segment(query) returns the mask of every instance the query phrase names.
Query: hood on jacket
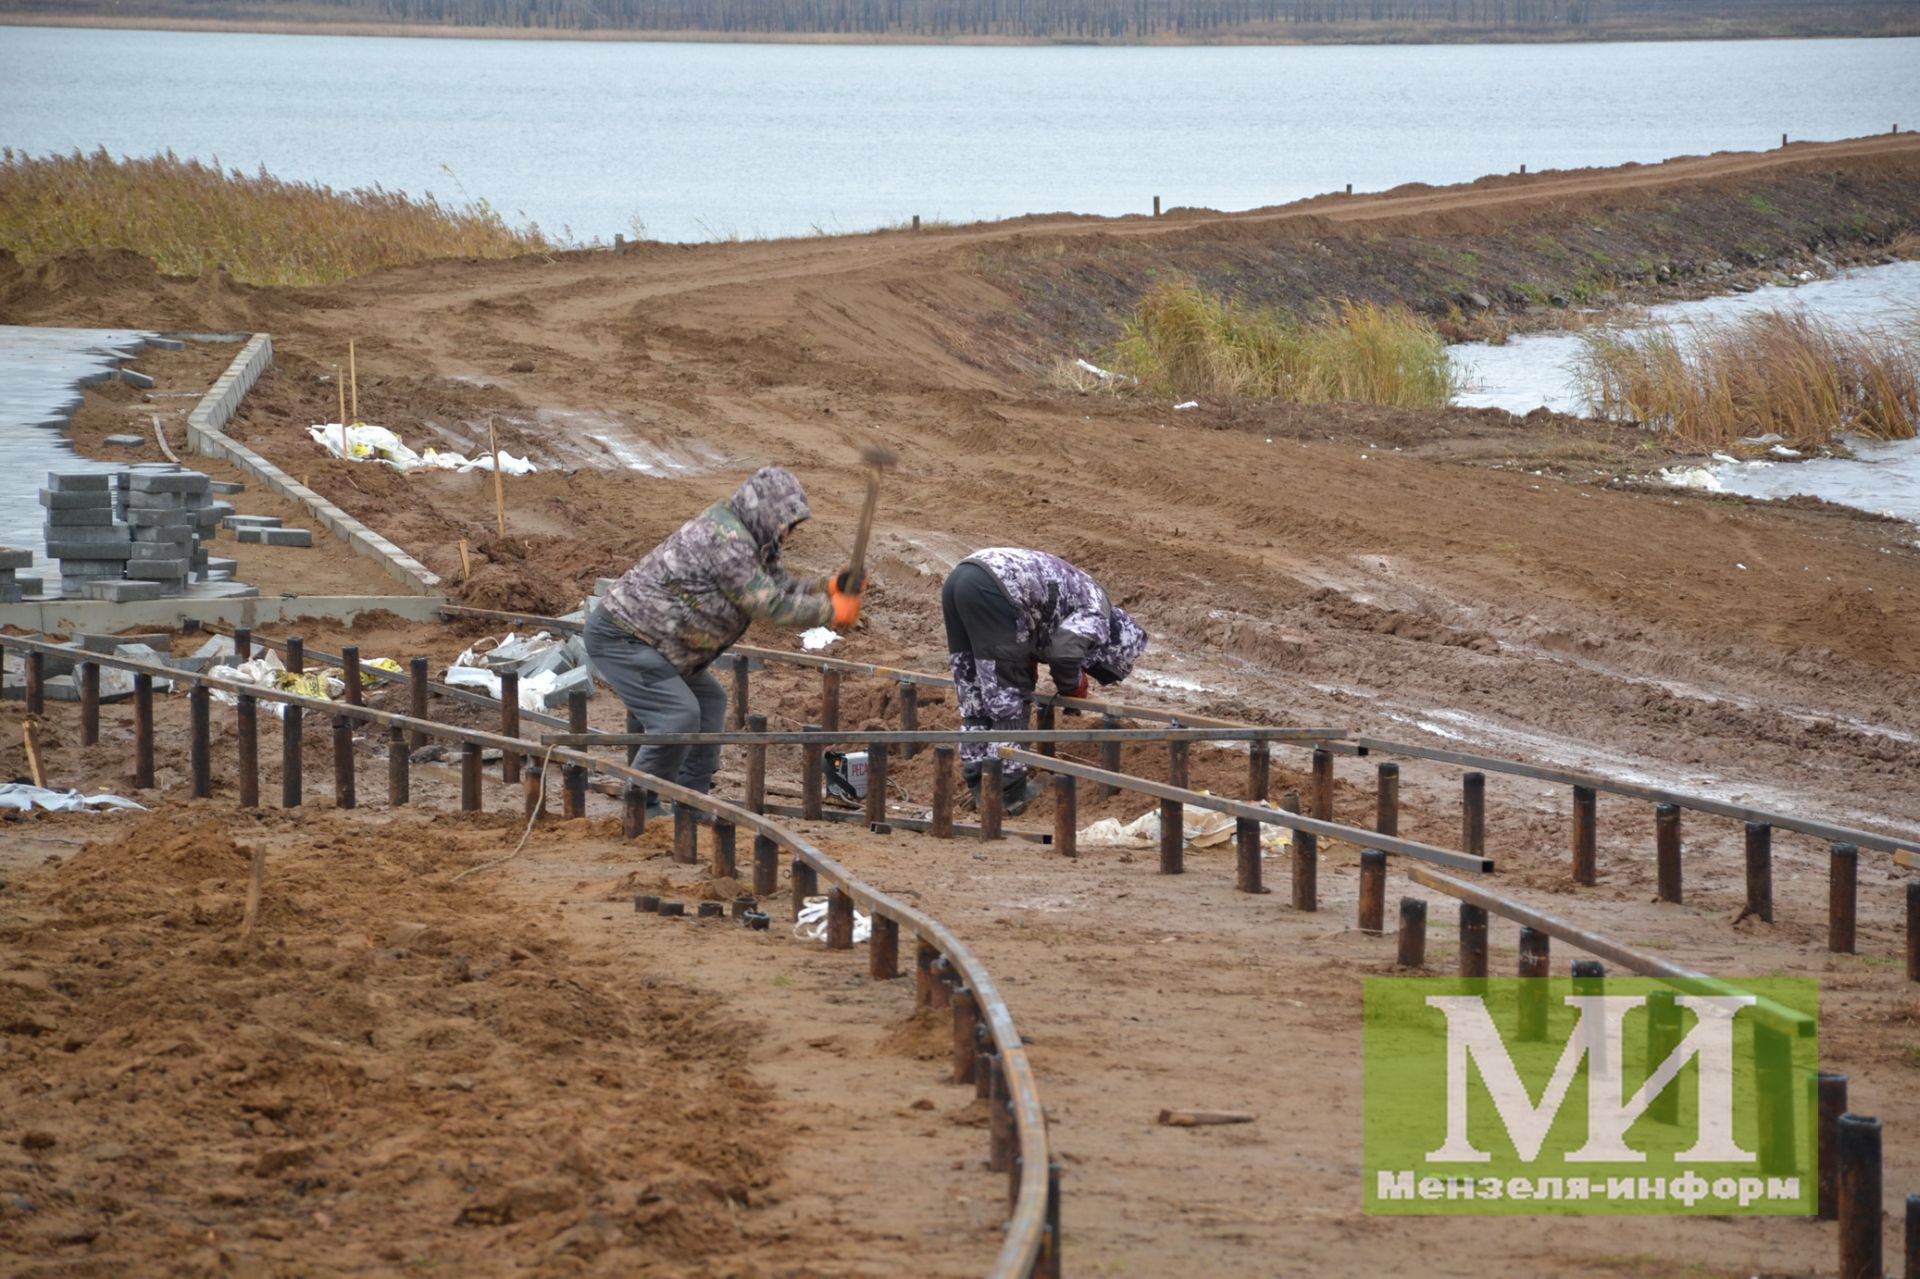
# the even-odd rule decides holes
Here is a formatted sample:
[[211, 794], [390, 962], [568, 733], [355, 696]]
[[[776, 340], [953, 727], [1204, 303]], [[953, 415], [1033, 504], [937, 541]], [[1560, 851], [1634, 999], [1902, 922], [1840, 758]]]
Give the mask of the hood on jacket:
[[792, 527], [810, 517], [810, 509], [801, 484], [791, 472], [779, 467], [763, 467], [747, 479], [730, 499], [730, 506], [762, 552], [777, 550], [781, 536]]
[[1148, 634], [1121, 606], [1113, 605], [1107, 641], [1088, 651], [1084, 667], [1092, 677], [1102, 684], [1110, 684], [1125, 679], [1131, 672], [1148, 645]]

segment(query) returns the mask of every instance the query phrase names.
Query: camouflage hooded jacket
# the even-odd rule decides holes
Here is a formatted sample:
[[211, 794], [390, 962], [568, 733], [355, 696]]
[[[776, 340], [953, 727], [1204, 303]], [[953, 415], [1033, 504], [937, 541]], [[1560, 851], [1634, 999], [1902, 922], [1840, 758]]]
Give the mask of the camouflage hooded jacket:
[[828, 622], [834, 613], [825, 578], [800, 578], [787, 573], [780, 564], [780, 536], [811, 515], [800, 481], [783, 468], [765, 467], [753, 474], [729, 500], [715, 503], [656, 546], [608, 590], [602, 605], [617, 623], [658, 650], [683, 676], [699, 672], [742, 636], [753, 619], [802, 627]]
[[1083, 669], [1105, 685], [1127, 677], [1148, 644], [1147, 632], [1122, 609], [1111, 604], [1105, 591], [1092, 576], [1061, 557], [1042, 551], [1020, 548], [987, 548], [966, 557], [991, 572], [1022, 617], [1024, 632], [1021, 636], [1035, 660], [1048, 663], [1055, 686], [1065, 691], [1075, 686]]

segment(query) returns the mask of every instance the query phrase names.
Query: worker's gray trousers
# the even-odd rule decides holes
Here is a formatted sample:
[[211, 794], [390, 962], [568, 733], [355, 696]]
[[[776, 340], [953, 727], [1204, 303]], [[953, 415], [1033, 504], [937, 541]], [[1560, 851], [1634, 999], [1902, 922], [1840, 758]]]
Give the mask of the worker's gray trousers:
[[[595, 608], [586, 623], [583, 639], [596, 676], [616, 693], [627, 708], [627, 732], [673, 733], [718, 732], [724, 727], [727, 694], [718, 680], [704, 670], [684, 678], [657, 650], [630, 634]], [[640, 770], [700, 792], [709, 792], [720, 757], [720, 746], [651, 746], [634, 749], [630, 762]]]

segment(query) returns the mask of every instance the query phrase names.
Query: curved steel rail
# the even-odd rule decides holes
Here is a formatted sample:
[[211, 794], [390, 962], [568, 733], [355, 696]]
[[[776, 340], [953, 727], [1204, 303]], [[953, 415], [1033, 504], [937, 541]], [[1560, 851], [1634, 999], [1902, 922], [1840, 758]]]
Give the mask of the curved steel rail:
[[1017, 1139], [1017, 1185], [1003, 1245], [989, 1274], [993, 1279], [1021, 1279], [1037, 1273], [1057, 1274], [1059, 1240], [1050, 1209], [1052, 1173], [1046, 1122], [1024, 1044], [995, 981], [977, 957], [939, 921], [857, 879], [853, 873], [792, 830], [760, 814], [577, 749], [543, 746], [538, 742], [340, 702], [311, 698], [151, 663], [99, 654], [44, 640], [0, 636], [0, 651], [10, 647], [29, 655], [57, 656], [109, 668], [322, 712], [438, 738], [540, 757], [550, 751], [552, 760], [640, 786], [659, 795], [702, 810], [773, 841], [873, 915], [889, 919], [943, 955], [973, 992], [1005, 1077]]

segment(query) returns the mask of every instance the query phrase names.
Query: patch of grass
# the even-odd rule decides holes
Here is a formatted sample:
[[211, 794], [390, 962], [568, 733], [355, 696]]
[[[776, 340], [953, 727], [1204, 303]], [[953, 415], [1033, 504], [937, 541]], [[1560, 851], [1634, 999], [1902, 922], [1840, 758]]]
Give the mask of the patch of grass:
[[1743, 196], [1744, 202], [1753, 209], [1764, 214], [1777, 214], [1778, 210], [1764, 195], [1756, 192], [1750, 192]]
[[1143, 390], [1158, 395], [1269, 398], [1312, 404], [1340, 400], [1401, 407], [1444, 407], [1455, 388], [1439, 330], [1405, 307], [1343, 301], [1305, 319], [1274, 309], [1246, 307], [1184, 281], [1158, 284], [1141, 299], [1107, 365], [1136, 379]]
[[1728, 447], [1745, 437], [1777, 433], [1794, 446], [1823, 447], [1843, 430], [1883, 439], [1913, 438], [1920, 415], [1920, 329], [1852, 331], [1798, 312], [1768, 311], [1733, 322], [1678, 329], [1666, 324], [1636, 331], [1601, 330], [1588, 335], [1576, 370], [1590, 400], [1605, 417], [1636, 422], [1700, 447]]
[[283, 181], [263, 171], [251, 176], [167, 154], [141, 159], [114, 159], [106, 151], [34, 158], [8, 148], [0, 151], [0, 246], [27, 262], [70, 251], [117, 247], [141, 253], [167, 274], [198, 275], [221, 264], [237, 279], [253, 284], [310, 285], [332, 282], [388, 266], [444, 257], [509, 257], [553, 249], [536, 227], [514, 230], [483, 200], [454, 207], [373, 186], [339, 193], [325, 186]]

